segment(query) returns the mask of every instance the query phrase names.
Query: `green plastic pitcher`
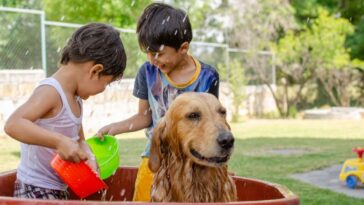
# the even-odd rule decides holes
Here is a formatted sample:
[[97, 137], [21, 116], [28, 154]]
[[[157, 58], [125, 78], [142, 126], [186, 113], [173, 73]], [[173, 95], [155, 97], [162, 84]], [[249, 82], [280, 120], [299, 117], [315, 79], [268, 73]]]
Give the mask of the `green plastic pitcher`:
[[119, 166], [119, 145], [118, 141], [114, 136], [108, 135], [104, 135], [104, 139], [102, 142], [98, 137], [94, 136], [86, 140], [87, 143], [90, 147], [92, 151], [96, 158], [96, 160], [100, 170], [100, 177], [101, 179], [105, 179], [109, 177], [115, 173]]

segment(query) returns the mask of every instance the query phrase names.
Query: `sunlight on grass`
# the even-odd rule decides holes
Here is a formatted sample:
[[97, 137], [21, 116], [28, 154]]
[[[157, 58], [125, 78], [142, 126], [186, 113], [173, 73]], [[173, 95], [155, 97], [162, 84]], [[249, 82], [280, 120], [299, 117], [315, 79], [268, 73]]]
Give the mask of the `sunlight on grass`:
[[243, 139], [247, 138], [264, 137], [291, 137], [298, 138], [302, 137], [307, 138], [329, 138], [352, 139], [364, 139], [364, 121], [358, 120], [249, 120], [244, 122], [231, 124], [231, 128], [236, 138], [240, 138]]

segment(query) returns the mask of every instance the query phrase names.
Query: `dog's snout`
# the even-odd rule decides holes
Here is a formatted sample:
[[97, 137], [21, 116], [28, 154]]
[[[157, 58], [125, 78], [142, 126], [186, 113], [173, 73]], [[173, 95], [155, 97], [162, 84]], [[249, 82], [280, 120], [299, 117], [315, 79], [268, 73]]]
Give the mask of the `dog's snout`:
[[220, 147], [222, 147], [224, 149], [229, 149], [233, 147], [234, 143], [234, 138], [231, 132], [221, 132], [218, 137], [217, 140], [218, 143]]

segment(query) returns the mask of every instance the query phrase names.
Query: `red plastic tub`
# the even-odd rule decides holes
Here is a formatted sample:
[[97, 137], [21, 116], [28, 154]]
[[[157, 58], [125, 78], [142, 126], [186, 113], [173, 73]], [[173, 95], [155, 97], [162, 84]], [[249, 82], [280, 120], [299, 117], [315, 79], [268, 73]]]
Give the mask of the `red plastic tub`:
[[[133, 194], [135, 181], [137, 172], [137, 168], [131, 167], [119, 167], [116, 173], [105, 181], [109, 188], [105, 193], [97, 193], [89, 197], [84, 201], [77, 200], [78, 198], [75, 194], [71, 192], [71, 200], [67, 201], [51, 200], [34, 200], [20, 199], [11, 197], [13, 193], [14, 183], [16, 176], [16, 171], [11, 171], [0, 174], [0, 204], [19, 205], [42, 205], [49, 204], [53, 205], [57, 204], [68, 205], [74, 205], [81, 204], [88, 205], [105, 204], [118, 205], [122, 204], [127, 205], [135, 205], [152, 204], [179, 205], [182, 203], [151, 203], [131, 202]], [[299, 205], [300, 203], [298, 197], [286, 188], [280, 185], [270, 183], [263, 181], [235, 176], [233, 178], [237, 187], [238, 201], [226, 203], [199, 203], [202, 205], [229, 204], [238, 205]], [[100, 200], [105, 201], [107, 202], [100, 202]]]

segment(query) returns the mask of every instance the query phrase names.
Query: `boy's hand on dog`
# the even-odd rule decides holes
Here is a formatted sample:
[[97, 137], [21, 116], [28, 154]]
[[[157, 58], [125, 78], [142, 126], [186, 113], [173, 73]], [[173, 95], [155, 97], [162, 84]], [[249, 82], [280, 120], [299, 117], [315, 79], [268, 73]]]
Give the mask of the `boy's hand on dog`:
[[61, 158], [67, 161], [70, 161], [78, 163], [78, 162], [87, 160], [88, 158], [86, 152], [83, 150], [81, 148], [78, 142], [66, 137], [64, 137], [63, 140], [61, 140], [56, 149]]

